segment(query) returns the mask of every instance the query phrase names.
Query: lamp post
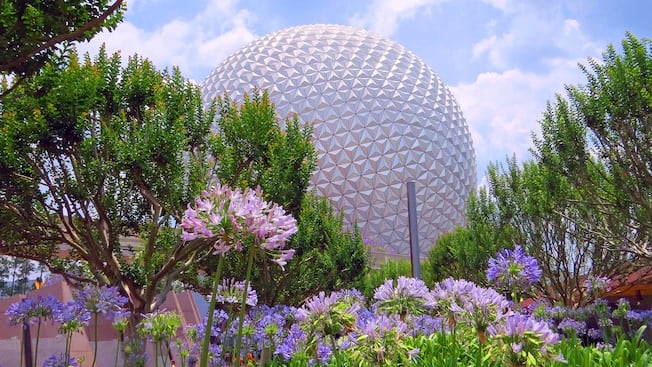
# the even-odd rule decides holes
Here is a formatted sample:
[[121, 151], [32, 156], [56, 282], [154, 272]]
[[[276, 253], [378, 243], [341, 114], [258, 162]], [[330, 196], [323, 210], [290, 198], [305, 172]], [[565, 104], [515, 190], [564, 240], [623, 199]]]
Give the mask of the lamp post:
[[412, 276], [415, 278], [420, 279], [420, 265], [419, 254], [418, 231], [416, 208], [416, 202], [415, 183], [411, 181], [407, 183], [408, 205], [409, 237], [410, 237], [410, 250], [411, 260]]

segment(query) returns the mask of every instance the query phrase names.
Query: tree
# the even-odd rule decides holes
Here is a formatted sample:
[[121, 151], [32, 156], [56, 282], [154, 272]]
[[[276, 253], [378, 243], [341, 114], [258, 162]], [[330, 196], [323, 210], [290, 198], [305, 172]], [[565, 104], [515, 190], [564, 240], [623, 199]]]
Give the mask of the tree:
[[480, 188], [477, 193], [472, 193], [467, 200], [466, 207], [467, 226], [458, 228], [439, 237], [429, 253], [428, 262], [424, 265], [427, 267], [428, 281], [433, 283], [451, 277], [458, 279], [462, 278], [483, 286], [487, 285], [485, 271], [488, 265], [488, 259], [504, 248], [512, 248], [514, 244], [523, 241], [520, 233], [511, 223], [514, 213], [507, 210], [501, 210], [486, 188]]
[[[0, 46], [3, 51], [0, 55], [0, 75], [14, 75], [14, 85], [24, 78], [36, 73], [47, 63], [59, 45], [75, 41], [83, 41], [88, 40], [104, 29], [113, 30], [122, 19], [124, 8], [124, 0], [118, 0], [111, 2], [107, 0], [95, 0], [91, 1], [2, 1], [0, 11]], [[5, 93], [9, 88], [3, 88]]]
[[568, 306], [581, 305], [588, 300], [583, 292], [584, 282], [589, 275], [612, 276], [619, 272], [624, 261], [629, 259], [626, 253], [609, 251], [609, 246], [601, 237], [595, 235], [596, 228], [603, 220], [603, 213], [574, 205], [575, 201], [581, 201], [584, 193], [571, 185], [567, 177], [557, 174], [541, 164], [531, 161], [523, 163], [521, 168], [513, 158], [504, 165], [493, 164], [488, 168], [489, 189], [497, 207], [513, 228], [517, 230], [521, 237], [520, 243], [527, 252], [537, 260], [543, 272], [542, 280], [538, 288], [539, 293], [554, 302], [561, 302]]
[[243, 103], [239, 105], [226, 96], [218, 98], [219, 118], [217, 125], [217, 138], [215, 148], [217, 163], [216, 172], [221, 182], [231, 187], [250, 188], [260, 187], [265, 195], [265, 199], [281, 205], [297, 219], [301, 209], [301, 201], [310, 183], [310, 177], [316, 165], [316, 157], [312, 143], [312, 127], [308, 125], [302, 127], [296, 115], [281, 123], [266, 91], [255, 90], [250, 94], [245, 95]]
[[[87, 57], [80, 63], [74, 53], [66, 65], [50, 64], [4, 99], [1, 104], [0, 157], [0, 253], [38, 261], [75, 284], [90, 282], [121, 287], [136, 314], [148, 313], [160, 305], [176, 280], [192, 282], [201, 287], [197, 272], [212, 273], [211, 243], [207, 240], [181, 241], [178, 226], [187, 206], [199, 193], [218, 181], [236, 186], [261, 186], [267, 200], [278, 202], [298, 216], [308, 216], [320, 230], [294, 245], [312, 258], [324, 257], [323, 270], [334, 277], [311, 280], [329, 282], [329, 287], [337, 287], [362, 272], [366, 264], [359, 235], [342, 233], [342, 225], [320, 200], [304, 197], [315, 162], [311, 127], [300, 128], [298, 118], [288, 119], [282, 129], [266, 93], [255, 92], [240, 106], [225, 98], [219, 101], [220, 116], [216, 118], [217, 104], [205, 112], [197, 87], [184, 79], [177, 70], [160, 72], [148, 61], [133, 56], [123, 68], [118, 54], [108, 57], [102, 50], [94, 60]], [[285, 275], [264, 259], [257, 259], [269, 286]], [[283, 286], [297, 290], [293, 282], [309, 268], [307, 257]], [[139, 239], [132, 252], [120, 245], [128, 237]], [[58, 257], [60, 247], [66, 249], [70, 257]], [[231, 274], [241, 274], [241, 268], [235, 268]], [[262, 289], [280, 289], [274, 285]]]
[[[599, 225], [583, 231], [589, 235], [598, 237], [614, 251], [625, 251], [648, 263], [652, 258], [651, 240], [652, 230], [652, 146], [652, 39], [639, 40], [629, 32], [622, 42], [623, 51], [619, 54], [611, 44], [604, 53], [602, 62], [590, 58], [587, 65], [580, 66], [587, 78], [586, 85], [567, 87], [567, 98], [558, 95], [555, 102], [549, 104], [541, 122], [542, 136], [535, 139], [534, 153], [538, 161], [553, 173], [567, 177], [570, 185], [581, 193], [580, 198], [569, 198], [569, 204], [578, 209], [603, 213]], [[575, 226], [582, 227], [587, 223], [574, 221]]]
[[[252, 278], [253, 288], [257, 290], [259, 301], [266, 304], [278, 303], [297, 304], [315, 292], [333, 290], [353, 283], [363, 276], [367, 265], [366, 255], [360, 234], [355, 230], [351, 232], [343, 230], [343, 217], [335, 215], [329, 201], [307, 192], [311, 176], [316, 164], [316, 157], [312, 143], [312, 127], [308, 125], [301, 127], [297, 115], [281, 123], [266, 91], [255, 90], [250, 94], [245, 95], [243, 103], [239, 105], [226, 96], [218, 99], [219, 114], [215, 152], [218, 164], [216, 171], [221, 183], [232, 187], [249, 188], [261, 187], [265, 199], [280, 204], [297, 219], [299, 228], [287, 247], [295, 250], [295, 258], [282, 270], [267, 257], [256, 258]], [[224, 272], [226, 277], [242, 278], [242, 270], [246, 265], [247, 252], [228, 254]], [[196, 265], [210, 275], [216, 267], [217, 259], [209, 257]], [[202, 291], [209, 285], [189, 273], [190, 277], [182, 279]]]
[[[107, 56], [103, 49], [93, 61], [88, 56], [80, 63], [74, 52], [64, 65], [49, 63], [37, 74], [20, 85], [0, 102], [0, 228], [0, 253], [38, 261], [74, 284], [92, 283], [119, 287], [128, 298], [135, 315], [151, 312], [161, 304], [176, 278], [200, 257], [208, 253], [211, 244], [206, 241], [181, 242], [177, 228], [187, 204], [211, 184], [215, 169], [211, 162], [215, 137], [211, 130], [216, 108], [204, 111], [198, 88], [183, 78], [177, 70], [160, 72], [148, 61], [134, 55], [123, 68], [119, 55]], [[138, 238], [137, 254], [133, 255], [123, 250], [121, 243], [127, 237]], [[59, 249], [66, 251], [68, 256], [60, 258]]]
[[36, 271], [35, 264], [29, 260], [6, 256], [0, 256], [0, 294], [4, 296], [11, 296], [18, 294], [24, 293], [28, 290], [28, 279], [35, 269]]

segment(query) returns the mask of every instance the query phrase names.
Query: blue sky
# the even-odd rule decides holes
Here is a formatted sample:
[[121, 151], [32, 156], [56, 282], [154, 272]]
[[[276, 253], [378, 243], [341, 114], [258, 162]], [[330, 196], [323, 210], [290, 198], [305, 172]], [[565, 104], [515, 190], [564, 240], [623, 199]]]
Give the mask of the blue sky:
[[586, 62], [588, 57], [598, 58], [609, 43], [618, 46], [628, 30], [638, 37], [650, 37], [652, 26], [648, 16], [652, 13], [652, 1], [626, 0], [566, 0], [378, 0], [368, 1], [346, 0], [314, 1], [268, 0], [128, 0], [128, 8], [124, 22], [112, 33], [104, 33], [80, 47], [82, 52], [95, 53], [101, 43], [105, 43], [109, 51], [121, 50], [124, 57], [136, 53], [151, 60], [160, 68], [178, 66], [185, 76], [199, 83], [223, 60], [243, 45], [270, 32], [297, 25], [315, 23], [331, 23], [353, 25], [382, 34], [403, 45], [425, 61], [452, 91], [461, 107], [471, 131], [478, 160], [478, 176], [481, 183], [489, 162], [503, 161], [514, 154], [519, 160], [528, 159], [532, 133], [538, 133], [538, 123], [547, 101], [553, 99], [556, 93], [564, 93], [564, 85], [584, 83], [585, 79], [577, 64]]

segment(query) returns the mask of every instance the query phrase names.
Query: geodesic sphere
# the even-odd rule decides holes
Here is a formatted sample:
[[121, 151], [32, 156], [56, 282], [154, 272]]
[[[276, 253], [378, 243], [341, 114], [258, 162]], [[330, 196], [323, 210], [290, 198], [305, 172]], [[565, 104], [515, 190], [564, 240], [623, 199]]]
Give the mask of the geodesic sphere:
[[367, 243], [378, 245], [392, 253], [410, 255], [406, 182], [415, 181], [420, 252], [423, 257], [438, 236], [463, 223], [465, 201], [476, 182], [475, 155], [469, 130], [461, 111], [450, 92], [436, 75], [422, 60], [399, 44], [367, 31], [341, 25], [306, 25], [281, 30], [256, 40], [237, 51], [220, 64], [203, 82], [202, 91], [205, 103], [226, 93], [236, 102], [254, 88], [267, 89], [280, 117], [284, 119], [296, 113], [301, 121], [314, 126], [314, 144], [319, 161], [311, 182], [317, 193], [330, 199], [334, 207], [342, 211], [348, 224], [356, 222]]

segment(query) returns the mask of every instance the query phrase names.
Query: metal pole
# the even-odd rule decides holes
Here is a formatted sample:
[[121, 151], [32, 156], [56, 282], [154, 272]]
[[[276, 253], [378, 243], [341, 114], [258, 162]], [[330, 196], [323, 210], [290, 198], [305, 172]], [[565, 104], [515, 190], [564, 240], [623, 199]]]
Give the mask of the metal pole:
[[410, 239], [410, 252], [411, 258], [412, 276], [415, 278], [420, 279], [421, 274], [420, 273], [419, 247], [418, 238], [418, 230], [416, 210], [416, 201], [415, 182], [407, 182], [408, 206], [409, 233]]
[[24, 350], [23, 348], [25, 365], [27, 367], [33, 367], [32, 349], [31, 340], [30, 326], [27, 321], [23, 321], [22, 330], [23, 336]]

